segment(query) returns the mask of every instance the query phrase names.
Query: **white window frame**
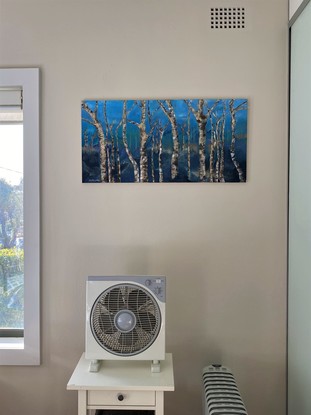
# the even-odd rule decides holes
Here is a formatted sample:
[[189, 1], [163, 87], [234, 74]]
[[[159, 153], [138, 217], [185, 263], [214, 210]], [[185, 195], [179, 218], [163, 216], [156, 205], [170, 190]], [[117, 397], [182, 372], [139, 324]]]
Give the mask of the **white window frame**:
[[13, 68], [11, 69], [0, 69], [0, 87], [22, 87], [23, 93], [23, 131], [24, 153], [24, 255], [24, 338], [0, 338], [0, 365], [40, 365], [40, 359], [40, 244], [40, 207], [39, 188], [40, 184], [39, 175], [39, 68]]

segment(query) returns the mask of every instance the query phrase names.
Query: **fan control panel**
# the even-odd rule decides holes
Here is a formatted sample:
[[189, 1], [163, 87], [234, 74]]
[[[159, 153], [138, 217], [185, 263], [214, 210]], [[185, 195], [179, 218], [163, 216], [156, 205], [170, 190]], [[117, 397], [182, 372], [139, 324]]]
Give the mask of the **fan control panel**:
[[165, 278], [161, 277], [146, 277], [144, 284], [149, 290], [153, 292], [154, 295], [160, 300], [164, 302], [165, 302], [166, 299]]

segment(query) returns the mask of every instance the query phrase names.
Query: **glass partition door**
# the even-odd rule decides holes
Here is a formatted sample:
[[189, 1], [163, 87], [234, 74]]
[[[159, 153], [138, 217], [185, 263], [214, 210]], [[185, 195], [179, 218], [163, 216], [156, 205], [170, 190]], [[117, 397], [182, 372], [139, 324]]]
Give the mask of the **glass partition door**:
[[289, 211], [289, 241], [288, 296], [288, 415], [311, 415], [311, 409], [311, 261], [311, 46], [311, 2], [305, 2], [305, 7], [300, 15], [291, 26], [290, 120]]

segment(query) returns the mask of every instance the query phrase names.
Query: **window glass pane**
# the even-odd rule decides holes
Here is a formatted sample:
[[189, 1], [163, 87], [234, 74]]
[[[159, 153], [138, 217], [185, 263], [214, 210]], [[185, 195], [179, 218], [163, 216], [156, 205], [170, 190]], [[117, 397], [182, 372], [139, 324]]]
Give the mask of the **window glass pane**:
[[2, 329], [24, 329], [24, 261], [23, 216], [23, 125], [20, 123], [7, 122], [0, 123], [0, 335]]

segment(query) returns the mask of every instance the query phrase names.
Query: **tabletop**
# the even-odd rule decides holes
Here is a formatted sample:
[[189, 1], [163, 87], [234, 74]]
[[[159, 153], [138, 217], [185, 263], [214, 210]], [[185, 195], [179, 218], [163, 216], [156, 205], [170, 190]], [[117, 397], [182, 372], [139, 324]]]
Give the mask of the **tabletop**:
[[85, 359], [84, 353], [83, 353], [67, 385], [67, 390], [113, 390], [117, 389], [132, 390], [174, 391], [173, 361], [171, 353], [167, 353], [164, 361], [161, 361], [161, 373], [151, 373], [151, 361], [127, 360], [108, 360], [102, 361], [101, 367], [98, 372], [89, 372], [89, 366], [90, 360]]

